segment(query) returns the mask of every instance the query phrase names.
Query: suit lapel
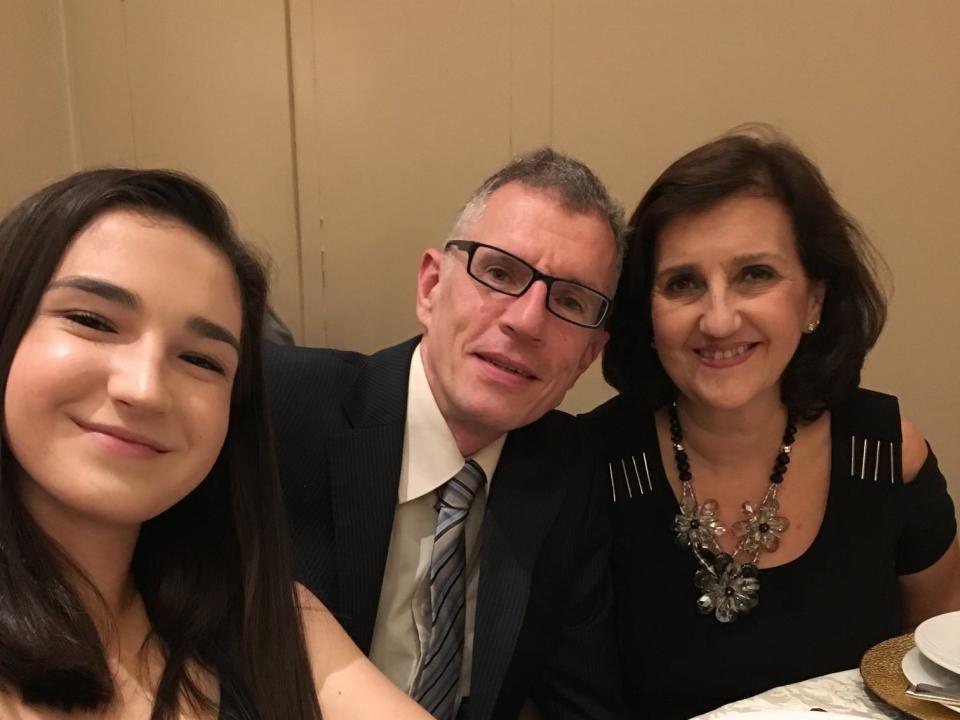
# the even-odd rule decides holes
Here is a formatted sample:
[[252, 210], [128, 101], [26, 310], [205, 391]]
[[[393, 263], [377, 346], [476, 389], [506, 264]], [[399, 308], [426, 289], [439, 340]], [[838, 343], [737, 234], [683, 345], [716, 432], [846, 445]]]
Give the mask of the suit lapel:
[[417, 340], [372, 355], [344, 399], [343, 408], [351, 428], [329, 438], [329, 448], [333, 519], [338, 550], [339, 598], [340, 619], [363, 652], [369, 653], [396, 504], [402, 456], [410, 357]]
[[483, 542], [474, 639], [473, 671], [471, 685], [470, 716], [481, 718], [491, 717], [514, 652], [529, 600], [533, 568], [545, 536], [555, 517], [557, 508], [562, 500], [562, 484], [552, 478], [540, 426], [536, 424], [510, 432], [495, 474], [482, 528]]

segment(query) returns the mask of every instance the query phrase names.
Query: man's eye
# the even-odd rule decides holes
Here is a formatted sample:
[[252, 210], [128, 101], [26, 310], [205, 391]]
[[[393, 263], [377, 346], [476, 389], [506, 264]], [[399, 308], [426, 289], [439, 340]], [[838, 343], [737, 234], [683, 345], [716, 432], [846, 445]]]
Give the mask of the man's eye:
[[185, 354], [181, 356], [184, 361], [196, 366], [222, 375], [225, 374], [224, 368], [218, 363], [207, 356], [195, 354]]
[[579, 298], [573, 295], [563, 295], [554, 299], [559, 306], [568, 311], [580, 314], [584, 313], [586, 306], [584, 302]]
[[517, 283], [516, 274], [509, 268], [499, 265], [489, 265], [482, 268], [480, 272], [480, 276], [482, 280], [498, 287], [511, 287]]
[[561, 299], [561, 304], [568, 309], [580, 312], [584, 310], [584, 305], [578, 299], [571, 297]]
[[101, 332], [115, 333], [116, 330], [107, 320], [96, 314], [84, 311], [72, 311], [64, 313], [64, 317], [70, 322], [77, 325]]

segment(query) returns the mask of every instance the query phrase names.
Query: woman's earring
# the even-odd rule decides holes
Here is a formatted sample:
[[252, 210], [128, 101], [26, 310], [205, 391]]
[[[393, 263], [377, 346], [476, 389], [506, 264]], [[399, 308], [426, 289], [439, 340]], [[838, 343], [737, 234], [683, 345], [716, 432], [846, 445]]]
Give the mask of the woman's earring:
[[820, 322], [819, 318], [814, 321], [810, 322], [806, 327], [806, 331], [808, 334], [812, 333], [817, 330], [818, 326], [819, 326]]

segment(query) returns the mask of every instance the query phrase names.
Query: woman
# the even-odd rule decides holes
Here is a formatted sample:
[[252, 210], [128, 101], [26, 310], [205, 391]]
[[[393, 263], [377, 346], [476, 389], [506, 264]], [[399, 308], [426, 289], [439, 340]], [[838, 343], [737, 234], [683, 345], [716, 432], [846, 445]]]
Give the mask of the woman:
[[224, 207], [210, 192], [189, 178], [169, 172], [108, 169], [76, 174], [29, 197], [0, 223], [0, 375], [3, 392], [3, 435], [0, 444], [0, 715], [5, 718], [234, 718], [271, 720], [404, 717], [429, 718], [372, 667], [313, 596], [293, 585], [262, 387], [259, 348], [267, 288], [263, 267], [237, 239]]
[[899, 413], [895, 397], [858, 389], [863, 358], [876, 341], [885, 319], [885, 301], [873, 273], [869, 245], [856, 223], [838, 205], [816, 167], [788, 142], [763, 129], [726, 135], [679, 158], [655, 181], [632, 216], [629, 243], [603, 361], [605, 377], [621, 394], [588, 415], [603, 450], [602, 481], [610, 487], [615, 520], [614, 573], [625, 682], [637, 715], [662, 719], [688, 717], [767, 688], [857, 666], [864, 650], [932, 615], [960, 607], [960, 562], [953, 509], [934, 457], [917, 429]]

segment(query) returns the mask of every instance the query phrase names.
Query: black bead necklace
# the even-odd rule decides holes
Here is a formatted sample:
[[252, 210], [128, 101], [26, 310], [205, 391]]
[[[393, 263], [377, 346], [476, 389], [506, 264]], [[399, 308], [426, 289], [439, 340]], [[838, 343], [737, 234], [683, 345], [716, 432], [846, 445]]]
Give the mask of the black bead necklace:
[[[717, 517], [719, 507], [716, 500], [708, 499], [700, 506], [694, 491], [688, 456], [685, 450], [676, 403], [672, 402], [669, 408], [671, 442], [682, 491], [680, 504], [681, 512], [675, 516], [673, 527], [678, 545], [690, 549], [700, 565], [693, 582], [702, 592], [696, 603], [703, 614], [713, 613], [718, 621], [727, 623], [752, 610], [759, 602], [759, 583], [757, 561], [761, 552], [773, 552], [778, 548], [780, 535], [789, 527], [788, 519], [779, 515], [778, 491], [786, 472], [796, 434], [796, 414], [788, 410], [786, 426], [767, 489], [760, 503], [744, 502], [741, 508], [744, 519], [733, 524], [733, 530], [739, 539], [732, 555], [722, 551], [716, 539], [727, 530]], [[739, 563], [736, 558], [740, 556], [747, 558]]]

